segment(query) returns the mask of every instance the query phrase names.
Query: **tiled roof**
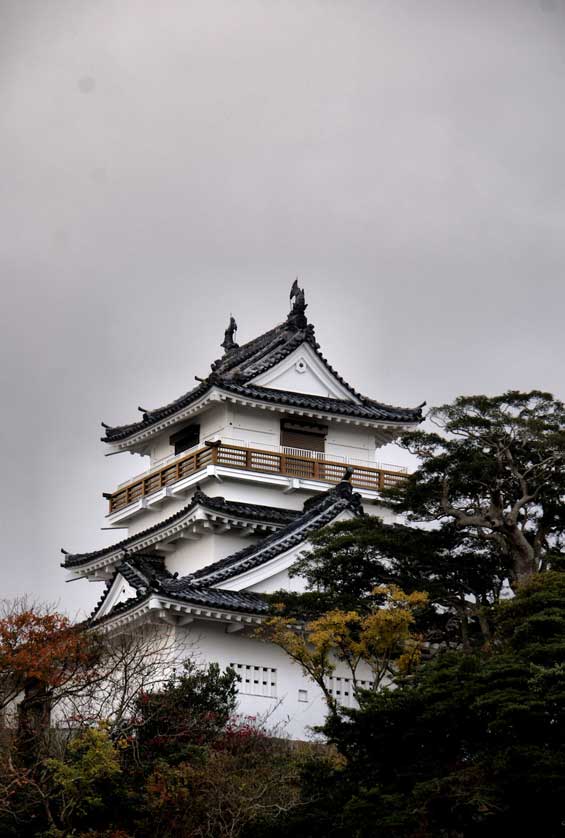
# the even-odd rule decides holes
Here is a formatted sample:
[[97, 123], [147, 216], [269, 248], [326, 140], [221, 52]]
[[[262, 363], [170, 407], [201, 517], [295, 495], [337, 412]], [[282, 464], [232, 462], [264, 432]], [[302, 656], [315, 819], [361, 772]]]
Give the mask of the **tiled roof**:
[[255, 544], [251, 545], [225, 558], [204, 567], [194, 573], [191, 578], [195, 582], [210, 585], [219, 583], [265, 563], [291, 548], [307, 540], [309, 534], [332, 522], [342, 511], [349, 509], [356, 514], [362, 514], [361, 496], [352, 491], [351, 484], [346, 481], [342, 482], [318, 497], [309, 499], [305, 504], [303, 514], [283, 529]]
[[389, 422], [415, 422], [421, 420], [421, 408], [403, 408], [386, 405], [367, 399], [362, 404], [339, 399], [279, 390], [253, 385], [223, 384], [222, 388], [231, 393], [264, 402], [286, 405], [317, 411]]
[[162, 557], [139, 554], [128, 556], [117, 566], [111, 579], [106, 584], [105, 590], [89, 619], [96, 621], [96, 616], [107, 597], [116, 577], [120, 574], [136, 592], [136, 596], [116, 605], [106, 616], [112, 615], [124, 610], [124, 606], [132, 606], [152, 592], [165, 595], [169, 598], [193, 604], [244, 611], [263, 612], [269, 609], [266, 603], [261, 597], [254, 594], [233, 592], [194, 584], [190, 577], [177, 578], [177, 574], [173, 575], [166, 568]]
[[123, 439], [154, 424], [163, 418], [173, 414], [194, 402], [207, 393], [212, 387], [212, 383], [208, 380], [184, 394], [174, 401], [157, 410], [144, 413], [141, 421], [136, 422], [124, 425], [111, 427], [105, 426], [106, 430], [105, 436], [101, 438], [103, 442], [112, 442]]
[[300, 515], [298, 511], [267, 506], [226, 500], [222, 497], [209, 497], [202, 490], [197, 489], [189, 503], [176, 513], [144, 530], [126, 538], [105, 548], [85, 553], [66, 553], [62, 566], [66, 568], [77, 567], [86, 564], [94, 559], [103, 557], [119, 549], [125, 549], [153, 534], [165, 529], [169, 526], [182, 518], [198, 506], [220, 515], [258, 522], [283, 527]]
[[133, 587], [137, 589], [142, 588], [147, 588], [153, 585], [162, 583], [171, 578], [172, 574], [167, 570], [162, 556], [142, 554], [135, 554], [130, 557], [129, 555], [118, 565], [117, 570], [126, 580]]
[[363, 514], [360, 496], [352, 491], [351, 484], [345, 480], [320, 496], [310, 499], [305, 503], [303, 513], [283, 529], [259, 542], [205, 567], [193, 574], [179, 578], [167, 571], [162, 558], [149, 555], [137, 554], [127, 555], [116, 568], [114, 576], [90, 618], [94, 621], [116, 575], [120, 573], [137, 592], [137, 596], [115, 606], [102, 620], [122, 612], [144, 600], [151, 592], [191, 604], [245, 611], [249, 613], [265, 613], [269, 608], [261, 596], [253, 593], [228, 591], [213, 586], [252, 568], [257, 567], [289, 549], [306, 541], [312, 532], [330, 523], [344, 510], [349, 509], [355, 514]]
[[147, 600], [154, 593], [160, 594], [170, 599], [192, 605], [243, 612], [247, 614], [263, 614], [269, 611], [269, 606], [260, 595], [245, 593], [226, 591], [220, 589], [192, 588], [186, 586], [179, 592], [170, 592], [163, 589], [148, 591], [138, 596], [132, 597], [116, 605], [106, 614], [99, 618], [95, 617], [102, 603], [100, 603], [88, 620], [91, 624], [98, 625], [120, 614], [126, 613], [133, 608]]
[[[307, 324], [302, 328], [297, 328], [289, 314], [289, 319], [240, 347], [230, 349], [223, 357], [212, 364], [212, 371], [207, 378], [196, 387], [164, 406], [144, 413], [141, 421], [119, 426], [110, 427], [105, 425], [106, 431], [103, 441], [112, 442], [124, 440], [138, 432], [146, 429], [195, 402], [215, 386], [226, 391], [273, 403], [295, 405], [299, 394], [259, 387], [243, 387], [251, 380], [270, 369], [283, 360], [302, 344], [306, 343], [311, 347], [328, 370], [352, 396], [351, 401], [332, 399], [320, 399], [315, 396], [300, 396], [305, 407], [337, 413], [391, 422], [419, 422], [422, 418], [421, 407], [412, 409], [392, 407], [372, 400], [359, 393], [339, 375], [323, 356], [315, 339], [313, 324]], [[316, 407], [313, 402], [321, 402], [325, 405]]]
[[257, 594], [240, 592], [236, 592], [213, 588], [191, 585], [188, 579], [180, 579], [164, 582], [158, 591], [172, 598], [196, 604], [229, 609], [256, 612], [266, 612], [269, 608], [268, 604]]
[[90, 615], [89, 619], [92, 619], [98, 612], [106, 600], [109, 594], [115, 580], [118, 574], [118, 570], [115, 570], [110, 579], [105, 582], [105, 587], [103, 592]]
[[220, 359], [212, 364], [212, 371], [218, 376], [228, 380], [248, 380], [267, 371], [285, 358], [299, 346], [303, 343], [307, 343], [317, 351], [318, 345], [315, 340], [313, 324], [308, 324], [302, 330], [297, 328], [285, 321], [238, 348], [231, 350]]

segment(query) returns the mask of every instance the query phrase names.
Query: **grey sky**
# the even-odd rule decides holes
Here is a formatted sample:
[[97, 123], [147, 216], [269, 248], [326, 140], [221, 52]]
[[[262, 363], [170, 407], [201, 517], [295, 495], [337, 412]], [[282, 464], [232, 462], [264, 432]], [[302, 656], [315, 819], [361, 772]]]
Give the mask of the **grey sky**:
[[2, 379], [2, 594], [31, 593], [72, 610], [90, 605], [100, 592], [82, 581], [65, 586], [58, 548], [84, 550], [110, 543], [113, 534], [99, 531], [107, 507], [100, 495], [145, 466], [128, 454], [104, 459], [99, 423], [135, 420], [137, 404], [155, 407], [187, 390], [217, 356], [230, 310], [238, 318], [240, 343], [286, 316], [290, 284], [297, 273], [306, 289], [309, 314], [327, 357], [351, 383], [371, 396], [399, 404], [440, 403], [460, 393], [543, 388], [564, 396], [565, 140], [565, 1], [397, 0], [285, 0], [178, 0], [0, 0], [0, 231]]

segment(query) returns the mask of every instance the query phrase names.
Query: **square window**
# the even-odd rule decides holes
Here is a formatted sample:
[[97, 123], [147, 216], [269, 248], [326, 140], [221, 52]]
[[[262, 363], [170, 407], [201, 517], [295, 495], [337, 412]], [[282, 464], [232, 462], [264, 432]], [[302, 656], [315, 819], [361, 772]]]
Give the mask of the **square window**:
[[298, 701], [301, 702], [307, 702], [308, 700], [308, 694], [307, 690], [298, 689]]
[[200, 425], [189, 425], [170, 437], [169, 442], [171, 446], [174, 446], [175, 456], [186, 450], [199, 444], [200, 438]]

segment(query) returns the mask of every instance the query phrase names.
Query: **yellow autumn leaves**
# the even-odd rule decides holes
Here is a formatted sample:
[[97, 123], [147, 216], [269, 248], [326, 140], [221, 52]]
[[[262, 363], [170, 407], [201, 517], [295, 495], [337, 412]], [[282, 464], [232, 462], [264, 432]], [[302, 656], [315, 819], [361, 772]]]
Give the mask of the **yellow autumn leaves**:
[[[359, 695], [361, 680], [365, 685], [369, 679], [372, 689], [376, 689], [387, 679], [410, 670], [420, 660], [421, 639], [414, 631], [415, 611], [427, 602], [428, 594], [421, 592], [406, 593], [394, 585], [380, 585], [372, 592], [381, 602], [364, 615], [354, 611], [333, 610], [306, 624], [282, 615], [267, 620], [259, 630], [259, 635], [283, 649], [320, 687], [330, 708], [335, 711], [336, 700], [331, 687], [331, 679], [339, 663], [346, 666], [356, 699]], [[372, 677], [367, 678], [367, 667]]]

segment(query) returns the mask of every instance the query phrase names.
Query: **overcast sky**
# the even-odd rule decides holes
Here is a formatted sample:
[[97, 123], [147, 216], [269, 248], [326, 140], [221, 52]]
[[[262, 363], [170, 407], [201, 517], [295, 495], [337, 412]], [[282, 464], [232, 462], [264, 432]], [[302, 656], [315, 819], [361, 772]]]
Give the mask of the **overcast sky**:
[[[59, 548], [81, 552], [111, 543], [113, 534], [101, 531], [107, 506], [100, 494], [146, 467], [138, 456], [104, 457], [100, 421], [117, 424], [138, 418], [136, 406], [156, 407], [188, 390], [218, 356], [230, 311], [238, 318], [240, 344], [285, 318], [291, 281], [299, 274], [321, 346], [329, 360], [355, 387], [375, 398], [403, 405], [443, 403], [461, 393], [543, 388], [565, 397], [563, 378], [565, 338], [565, 0], [324, 0], [177, 0], [0, 0], [0, 232], [2, 380], [1, 445], [2, 595], [28, 593], [72, 611], [93, 604], [101, 589], [82, 581], [65, 586]], [[387, 458], [402, 463], [402, 453], [387, 452]]]

